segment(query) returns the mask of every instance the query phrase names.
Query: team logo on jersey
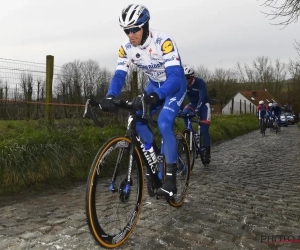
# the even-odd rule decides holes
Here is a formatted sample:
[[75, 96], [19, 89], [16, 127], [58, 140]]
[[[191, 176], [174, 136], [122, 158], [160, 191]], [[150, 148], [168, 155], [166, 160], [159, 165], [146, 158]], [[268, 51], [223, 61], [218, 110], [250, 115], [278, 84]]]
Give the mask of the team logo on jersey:
[[136, 58], [139, 58], [140, 56], [140, 54], [138, 52], [136, 55]]
[[169, 53], [173, 51], [174, 51], [174, 47], [172, 41], [168, 38], [162, 45], [161, 49], [162, 49], [164, 55]]
[[127, 58], [127, 55], [123, 47], [121, 46], [119, 50], [119, 57], [122, 58]]
[[162, 40], [162, 38], [160, 37], [158, 38], [157, 38], [155, 43], [160, 45]]

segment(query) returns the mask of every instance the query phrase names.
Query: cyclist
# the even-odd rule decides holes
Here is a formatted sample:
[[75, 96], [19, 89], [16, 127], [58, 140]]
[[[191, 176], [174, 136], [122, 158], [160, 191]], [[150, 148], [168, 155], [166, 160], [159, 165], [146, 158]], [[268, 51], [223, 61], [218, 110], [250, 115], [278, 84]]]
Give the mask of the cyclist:
[[[187, 114], [196, 113], [200, 118], [202, 124], [201, 127], [201, 131], [203, 134], [204, 142], [206, 147], [204, 159], [205, 164], [210, 164], [210, 139], [209, 128], [211, 121], [211, 113], [210, 102], [209, 98], [207, 94], [206, 84], [204, 80], [200, 78], [194, 76], [194, 72], [192, 68], [188, 67], [184, 67], [184, 71], [187, 82], [187, 96], [190, 102], [189, 104], [185, 106], [183, 110], [178, 113], [180, 114]], [[188, 119], [184, 117], [184, 121], [187, 127], [188, 125]]]
[[271, 110], [273, 103], [269, 102], [268, 104], [267, 117], [266, 115], [267, 121], [267, 127], [271, 127], [272, 125], [272, 117]]
[[[257, 108], [257, 111], [258, 115], [260, 128], [262, 128], [262, 124], [264, 119], [267, 115], [268, 107], [266, 104], [265, 105], [263, 100], [261, 100], [260, 99], [259, 104]], [[260, 132], [262, 132], [261, 130]]]
[[278, 119], [279, 131], [280, 129], [281, 122], [280, 118], [282, 109], [281, 108], [276, 102], [274, 102], [271, 109], [271, 113], [274, 120], [276, 115]]
[[[144, 5], [130, 4], [123, 9], [119, 18], [119, 23], [128, 38], [120, 46], [117, 66], [109, 87], [106, 97], [99, 102], [103, 111], [116, 111], [114, 100], [120, 93], [125, 82], [130, 63], [134, 64], [139, 68], [149, 77], [149, 81], [142, 96], [138, 96], [133, 99], [132, 104], [142, 115], [142, 98], [146, 103], [151, 105], [151, 114], [155, 113], [162, 107], [158, 119], [158, 126], [163, 139], [163, 149], [167, 165], [166, 170], [166, 177], [162, 187], [157, 192], [158, 195], [167, 197], [177, 193], [176, 182], [176, 169], [177, 154], [176, 139], [173, 131], [176, 116], [184, 99], [186, 92], [186, 81], [178, 50], [174, 40], [168, 35], [162, 32], [149, 28], [150, 12]], [[154, 139], [153, 134], [149, 127], [146, 123], [138, 122], [136, 128], [145, 146], [150, 147]]]

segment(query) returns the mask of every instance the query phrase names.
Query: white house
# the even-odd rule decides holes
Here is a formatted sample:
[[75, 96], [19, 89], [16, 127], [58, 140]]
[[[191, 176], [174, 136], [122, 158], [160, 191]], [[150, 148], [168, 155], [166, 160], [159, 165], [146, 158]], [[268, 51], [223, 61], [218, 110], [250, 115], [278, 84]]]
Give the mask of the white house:
[[258, 105], [260, 100], [263, 100], [266, 104], [270, 103], [277, 102], [266, 90], [250, 90], [246, 91], [241, 91], [236, 94], [232, 99], [232, 100], [225, 105], [222, 110], [222, 114], [226, 115], [233, 114], [240, 114], [251, 113], [255, 114], [256, 113], [256, 109]]

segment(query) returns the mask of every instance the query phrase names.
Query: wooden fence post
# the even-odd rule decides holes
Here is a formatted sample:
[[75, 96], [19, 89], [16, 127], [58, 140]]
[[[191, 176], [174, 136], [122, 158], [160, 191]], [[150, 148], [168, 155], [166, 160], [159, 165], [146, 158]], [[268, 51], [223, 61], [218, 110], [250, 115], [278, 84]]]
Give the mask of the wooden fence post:
[[52, 99], [52, 89], [53, 81], [54, 63], [54, 56], [48, 55], [46, 57], [46, 103], [45, 116], [48, 123], [50, 126], [52, 123], [52, 105], [51, 107]]
[[240, 98], [240, 114], [242, 114], [242, 102]]

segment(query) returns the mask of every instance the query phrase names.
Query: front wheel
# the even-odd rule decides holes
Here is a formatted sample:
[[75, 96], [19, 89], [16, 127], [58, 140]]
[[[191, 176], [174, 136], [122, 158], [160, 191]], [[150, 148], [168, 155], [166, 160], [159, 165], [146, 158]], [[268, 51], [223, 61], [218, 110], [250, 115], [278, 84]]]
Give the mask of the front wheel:
[[114, 248], [119, 246], [125, 242], [132, 232], [137, 222], [142, 205], [143, 189], [144, 184], [142, 162], [139, 152], [134, 147], [132, 155], [130, 152], [132, 147], [130, 139], [125, 137], [114, 137], [104, 144], [95, 157], [89, 173], [86, 191], [86, 215], [87, 221], [90, 231], [94, 238], [102, 247], [109, 248]]
[[188, 143], [184, 136], [181, 132], [177, 132], [175, 133], [178, 152], [177, 163], [177, 176], [176, 180], [177, 186], [177, 194], [176, 194], [169, 199], [167, 200], [170, 205], [174, 207], [178, 207], [182, 205], [184, 201], [185, 196], [186, 196], [189, 184], [191, 170], [190, 167], [190, 151], [188, 145]]

